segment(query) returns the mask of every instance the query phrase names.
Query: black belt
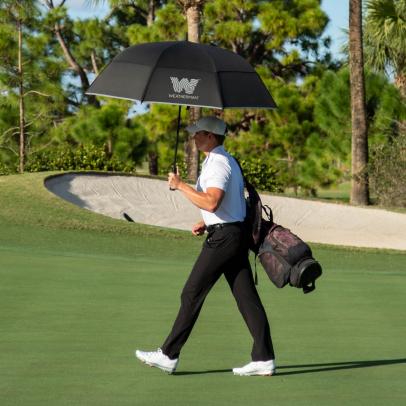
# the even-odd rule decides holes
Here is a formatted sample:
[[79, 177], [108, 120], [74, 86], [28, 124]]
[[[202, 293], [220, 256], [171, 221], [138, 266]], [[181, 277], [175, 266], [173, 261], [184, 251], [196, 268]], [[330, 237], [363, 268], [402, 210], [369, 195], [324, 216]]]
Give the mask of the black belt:
[[229, 226], [242, 225], [245, 223], [241, 222], [230, 222], [228, 223], [220, 223], [214, 224], [207, 226], [207, 231], [210, 233], [218, 229], [222, 229], [227, 227]]

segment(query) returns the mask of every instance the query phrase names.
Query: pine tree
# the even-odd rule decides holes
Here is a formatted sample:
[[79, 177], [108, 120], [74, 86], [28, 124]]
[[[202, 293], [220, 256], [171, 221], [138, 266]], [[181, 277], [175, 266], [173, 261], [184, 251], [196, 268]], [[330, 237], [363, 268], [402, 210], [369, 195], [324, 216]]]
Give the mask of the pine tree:
[[53, 131], [54, 139], [56, 145], [71, 145], [73, 149], [79, 146], [93, 146], [104, 148], [106, 159], [116, 158], [122, 162], [130, 161], [133, 163], [140, 164], [145, 155], [147, 147], [147, 138], [143, 127], [135, 120], [127, 118], [130, 103], [126, 101], [114, 99], [103, 100], [102, 106], [99, 109], [91, 105], [84, 105], [77, 111], [75, 115], [64, 120], [64, 122]]
[[[60, 47], [63, 56], [70, 69], [79, 77], [81, 85], [82, 97], [83, 97], [90, 84], [85, 68], [80, 62], [72, 50], [72, 44], [74, 44], [74, 36], [71, 30], [72, 28], [72, 23], [67, 14], [67, 10], [64, 6], [66, 0], [60, 0], [59, 2], [52, 0], [43, 0], [48, 10], [47, 18], [48, 28], [54, 35], [56, 40]], [[88, 96], [88, 102], [96, 106], [96, 108], [99, 104], [97, 100], [94, 96]]]
[[43, 20], [38, 5], [38, 1], [5, 1], [1, 3], [0, 8], [1, 51], [0, 78], [1, 93], [0, 98], [0, 147], [3, 152], [1, 158], [13, 167], [16, 155], [19, 161], [18, 166], [19, 172], [23, 172], [28, 154], [43, 146], [46, 142], [47, 132], [52, 123], [58, 120], [65, 110], [64, 94], [58, 85], [61, 75], [61, 71], [53, 59], [48, 44], [48, 38], [43, 34], [42, 29]]

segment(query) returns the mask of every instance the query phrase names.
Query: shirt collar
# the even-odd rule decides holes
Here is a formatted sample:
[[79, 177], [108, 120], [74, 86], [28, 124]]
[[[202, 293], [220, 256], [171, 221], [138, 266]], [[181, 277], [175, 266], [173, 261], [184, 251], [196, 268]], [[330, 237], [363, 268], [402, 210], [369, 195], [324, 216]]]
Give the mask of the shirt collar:
[[225, 151], [224, 148], [224, 146], [223, 145], [219, 145], [217, 146], [213, 149], [211, 150], [209, 154], [214, 153], [220, 153]]

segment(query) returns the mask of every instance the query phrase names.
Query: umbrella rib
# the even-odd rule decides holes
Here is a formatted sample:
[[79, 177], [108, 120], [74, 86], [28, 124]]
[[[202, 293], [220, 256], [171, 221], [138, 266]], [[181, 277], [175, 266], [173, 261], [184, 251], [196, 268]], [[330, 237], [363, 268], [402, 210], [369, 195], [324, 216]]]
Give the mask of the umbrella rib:
[[144, 102], [147, 91], [153, 75], [163, 54], [169, 47], [162, 50], [162, 51], [159, 56], [155, 62], [155, 64], [152, 69], [149, 77], [144, 89], [141, 100], [139, 101]]
[[150, 83], [152, 77], [154, 73], [156, 68], [156, 63], [155, 65], [152, 69], [147, 82], [143, 91], [140, 101], [142, 103], [144, 102], [148, 87]]
[[221, 105], [221, 108], [223, 111], [224, 107], [224, 101], [221, 86], [218, 75], [219, 72], [216, 67], [210, 55], [207, 51], [207, 49], [204, 49], [204, 51], [206, 54], [206, 55], [212, 64], [216, 79], [217, 87], [219, 89], [219, 93]]
[[220, 81], [218, 75], [219, 72], [216, 72], [216, 78], [217, 86], [219, 90], [219, 94], [222, 107], [223, 110], [224, 108], [224, 100], [221, 86]]

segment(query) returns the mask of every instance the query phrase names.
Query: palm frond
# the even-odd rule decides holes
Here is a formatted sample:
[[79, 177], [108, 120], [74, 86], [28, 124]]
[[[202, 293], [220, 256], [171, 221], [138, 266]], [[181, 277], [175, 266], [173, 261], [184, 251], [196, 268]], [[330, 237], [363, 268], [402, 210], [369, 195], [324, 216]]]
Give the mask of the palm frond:
[[389, 69], [399, 73], [405, 70], [406, 66], [406, 0], [369, 0], [366, 5], [366, 16], [364, 28], [365, 51], [366, 63], [375, 70], [380, 71], [386, 71]]

